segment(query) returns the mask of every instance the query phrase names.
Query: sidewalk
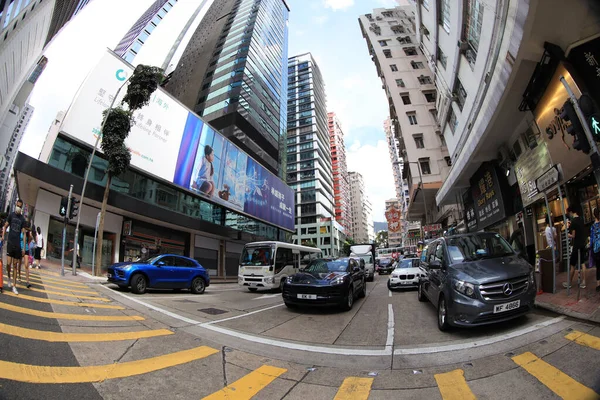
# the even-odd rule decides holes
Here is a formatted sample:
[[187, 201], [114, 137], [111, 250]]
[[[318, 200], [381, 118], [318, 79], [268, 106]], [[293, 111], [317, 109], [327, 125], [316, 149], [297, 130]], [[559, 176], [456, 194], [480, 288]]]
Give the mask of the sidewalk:
[[[563, 282], [567, 282], [567, 272], [559, 273], [556, 278], [556, 293], [545, 293], [539, 294], [536, 298], [536, 305], [541, 308], [576, 318], [600, 323], [600, 293], [595, 291], [596, 287], [596, 269], [586, 271], [586, 289], [578, 289], [575, 282], [570, 291], [570, 295], [567, 296], [567, 291], [563, 286]], [[580, 299], [577, 301], [578, 290], [580, 290]], [[573, 280], [577, 281], [577, 274]]]

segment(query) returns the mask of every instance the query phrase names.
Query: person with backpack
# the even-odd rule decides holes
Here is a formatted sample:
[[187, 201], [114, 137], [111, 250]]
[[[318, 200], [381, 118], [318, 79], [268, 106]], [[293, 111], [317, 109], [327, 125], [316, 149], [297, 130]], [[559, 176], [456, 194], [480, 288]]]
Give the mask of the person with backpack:
[[593, 213], [595, 220], [591, 227], [590, 236], [590, 260], [589, 267], [595, 266], [596, 272], [597, 285], [595, 290], [600, 293], [600, 209], [596, 208], [593, 211]]

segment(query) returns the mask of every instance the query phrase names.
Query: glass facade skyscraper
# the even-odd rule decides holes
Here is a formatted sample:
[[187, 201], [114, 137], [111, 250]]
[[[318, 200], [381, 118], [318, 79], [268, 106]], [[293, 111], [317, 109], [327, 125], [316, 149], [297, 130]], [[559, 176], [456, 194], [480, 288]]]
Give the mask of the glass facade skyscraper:
[[335, 219], [332, 161], [326, 104], [325, 86], [320, 71], [311, 54], [307, 53], [289, 58], [288, 62], [287, 131], [287, 184], [296, 191], [296, 234], [293, 238], [297, 244], [313, 244], [322, 249], [325, 255], [338, 256], [344, 241], [344, 228]]
[[171, 75], [165, 88], [186, 105], [192, 109], [272, 172], [284, 178], [287, 105], [285, 95], [287, 91], [287, 63], [288, 17], [289, 9], [284, 0], [226, 0], [214, 2], [188, 44], [175, 71]]

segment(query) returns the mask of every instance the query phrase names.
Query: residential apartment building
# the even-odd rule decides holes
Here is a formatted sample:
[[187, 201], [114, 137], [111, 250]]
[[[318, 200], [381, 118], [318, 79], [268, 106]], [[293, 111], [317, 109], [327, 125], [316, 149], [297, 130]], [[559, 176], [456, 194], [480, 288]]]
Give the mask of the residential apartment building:
[[[398, 222], [388, 217], [388, 247], [398, 247], [402, 246], [403, 241], [402, 218]], [[386, 214], [391, 211], [396, 212], [397, 209], [400, 214], [403, 207], [402, 201], [396, 198], [385, 201], [385, 206]]]
[[351, 223], [350, 190], [346, 156], [346, 150], [344, 140], [344, 134], [339, 120], [334, 112], [327, 113], [332, 163], [334, 188], [335, 214], [336, 221], [342, 225], [346, 233], [350, 232]]
[[374, 226], [372, 216], [372, 205], [365, 191], [365, 187], [363, 178], [361, 174], [357, 172], [350, 171], [349, 174], [352, 221], [352, 238], [357, 243], [371, 243], [374, 239]]
[[284, 0], [226, 0], [213, 2], [184, 50], [179, 63], [164, 87], [185, 105], [193, 110], [264, 166], [285, 179], [285, 162], [287, 103], [287, 51], [288, 29], [287, 25], [289, 9]]
[[325, 87], [320, 70], [310, 53], [289, 57], [288, 63], [287, 130], [287, 184], [296, 191], [296, 219], [294, 241], [300, 244], [313, 244], [322, 249], [325, 255], [338, 256], [345, 240], [344, 229], [336, 218], [334, 200], [334, 184], [326, 102]]
[[[597, 198], [597, 183], [591, 172], [590, 157], [574, 148], [574, 137], [565, 129], [570, 124], [560, 118], [560, 112], [568, 98], [564, 83], [569, 85], [577, 97], [586, 92], [600, 105], [600, 87], [598, 79], [600, 12], [597, 1], [589, 0], [558, 1], [494, 0], [490, 1], [474, 0], [455, 1], [440, 0], [436, 1], [413, 1], [417, 42], [434, 73], [433, 78], [438, 96], [437, 118], [452, 161], [452, 168], [436, 195], [436, 202], [439, 207], [460, 200], [465, 222], [464, 230], [494, 230], [506, 237], [516, 228], [516, 220], [523, 221], [528, 254], [532, 262], [536, 249], [545, 248], [542, 238], [546, 207], [542, 190], [547, 192], [552, 223], [557, 223], [563, 219], [558, 195], [564, 196], [568, 204], [578, 208], [586, 223], [590, 222], [593, 205]], [[539, 190], [535, 182], [551, 168], [561, 168], [560, 178]]]
[[435, 201], [435, 194], [447, 177], [451, 164], [446, 145], [437, 120], [436, 104], [437, 94], [433, 75], [427, 64], [428, 60], [418, 46], [413, 11], [415, 7], [403, 6], [392, 9], [376, 9], [371, 13], [359, 17], [359, 23], [369, 51], [389, 101], [391, 127], [396, 137], [399, 156], [404, 162], [403, 177], [408, 181], [410, 197], [407, 213], [408, 220], [416, 220], [428, 223], [441, 222], [445, 224], [454, 224], [453, 208], [437, 208]]

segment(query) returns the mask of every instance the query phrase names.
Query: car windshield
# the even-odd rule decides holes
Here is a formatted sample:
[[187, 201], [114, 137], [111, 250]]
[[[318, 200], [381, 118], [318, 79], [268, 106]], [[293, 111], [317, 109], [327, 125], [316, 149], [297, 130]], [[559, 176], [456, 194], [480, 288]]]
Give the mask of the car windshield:
[[396, 268], [398, 269], [415, 268], [419, 267], [419, 259], [415, 258], [413, 259], [405, 259], [401, 260], [399, 266]]
[[149, 264], [153, 264], [156, 260], [157, 262], [158, 258], [162, 255], [158, 255], [153, 257], [145, 259], [144, 257], [138, 259], [136, 262], [143, 262]]
[[387, 258], [382, 258], [384, 259], [380, 259], [379, 264], [381, 266], [385, 266], [389, 265], [392, 261], [391, 259]]
[[466, 261], [473, 261], [483, 259], [503, 257], [514, 255], [514, 251], [507, 241], [498, 234], [484, 233], [458, 237], [454, 237], [447, 239], [447, 247], [452, 263], [458, 263]]
[[366, 256], [361, 256], [361, 257], [364, 261], [366, 263], [372, 263], [372, 256], [370, 255], [364, 255]]
[[348, 259], [326, 260], [319, 259], [311, 262], [304, 270], [304, 272], [315, 274], [318, 274], [332, 272], [346, 272], [348, 264]]
[[270, 246], [263, 246], [259, 247], [252, 247], [244, 248], [241, 257], [240, 265], [244, 266], [267, 266], [271, 265], [271, 258], [272, 250]]

